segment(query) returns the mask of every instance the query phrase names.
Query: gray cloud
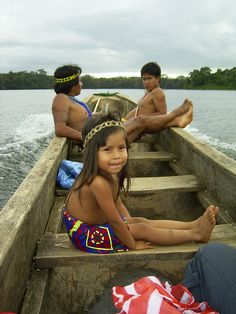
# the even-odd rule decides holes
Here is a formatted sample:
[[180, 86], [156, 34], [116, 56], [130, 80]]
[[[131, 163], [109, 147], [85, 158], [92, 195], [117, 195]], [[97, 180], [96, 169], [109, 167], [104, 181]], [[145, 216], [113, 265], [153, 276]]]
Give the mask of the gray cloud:
[[0, 0], [1, 5], [0, 28], [0, 55], [1, 63], [0, 72], [19, 71], [29, 71], [44, 68], [50, 75], [60, 64], [75, 63], [81, 65], [85, 74], [118, 72], [122, 74], [133, 72], [138, 74], [141, 66], [145, 63], [151, 61], [156, 61], [161, 65], [163, 72], [169, 75], [176, 74], [187, 74], [194, 69], [198, 69], [203, 66], [209, 66], [213, 69], [222, 68], [231, 68], [235, 66], [236, 44], [236, 3], [232, 0], [200, 0], [196, 1], [182, 0], [168, 0], [164, 1], [156, 0], [91, 0], [87, 2], [80, 0], [20, 0]]

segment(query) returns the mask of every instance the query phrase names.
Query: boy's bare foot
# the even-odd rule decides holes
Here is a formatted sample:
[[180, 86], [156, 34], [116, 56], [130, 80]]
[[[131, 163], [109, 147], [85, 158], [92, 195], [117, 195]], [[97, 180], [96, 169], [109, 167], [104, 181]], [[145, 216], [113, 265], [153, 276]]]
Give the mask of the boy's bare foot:
[[196, 237], [195, 241], [200, 242], [206, 243], [207, 242], [210, 240], [211, 234], [216, 223], [216, 216], [218, 212], [216, 207], [212, 205], [210, 206], [209, 206], [201, 217], [195, 221], [195, 227], [194, 225], [193, 230], [195, 233]]
[[185, 99], [183, 103], [180, 106], [173, 110], [173, 113], [175, 113], [176, 117], [181, 116], [186, 113], [187, 113], [191, 106], [192, 106], [192, 102], [190, 100], [186, 99]]
[[191, 104], [187, 112], [183, 114], [182, 115], [177, 117], [173, 120], [175, 125], [178, 127], [183, 128], [184, 128], [189, 124], [192, 122], [193, 116], [193, 107]]

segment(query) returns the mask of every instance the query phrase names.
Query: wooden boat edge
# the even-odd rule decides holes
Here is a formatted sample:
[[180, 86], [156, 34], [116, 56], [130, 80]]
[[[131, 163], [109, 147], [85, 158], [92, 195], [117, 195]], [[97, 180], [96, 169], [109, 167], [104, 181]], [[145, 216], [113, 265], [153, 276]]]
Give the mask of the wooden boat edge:
[[14, 309], [16, 312], [19, 308], [32, 267], [32, 262], [37, 243], [44, 232], [50, 212], [54, 202], [56, 176], [59, 164], [62, 159], [66, 158], [68, 147], [67, 140], [63, 138], [54, 137], [46, 150], [38, 161], [3, 208], [1, 212], [0, 231], [0, 245], [1, 249], [0, 260], [0, 280], [1, 310], [5, 310]]
[[236, 161], [224, 154], [205, 142], [197, 138], [185, 130], [178, 128], [171, 128], [160, 133], [160, 140], [162, 147], [174, 155], [174, 160], [170, 162], [170, 165], [175, 172], [180, 175], [187, 174], [195, 175], [202, 187], [198, 194], [198, 198], [205, 202], [205, 207], [211, 203], [218, 205], [221, 209], [222, 222], [234, 222], [236, 219], [236, 203], [235, 196], [236, 176]]

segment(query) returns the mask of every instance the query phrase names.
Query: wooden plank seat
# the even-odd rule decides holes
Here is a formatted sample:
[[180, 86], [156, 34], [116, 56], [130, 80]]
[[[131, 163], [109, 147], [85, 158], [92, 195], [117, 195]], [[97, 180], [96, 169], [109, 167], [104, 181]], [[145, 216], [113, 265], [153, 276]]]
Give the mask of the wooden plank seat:
[[[166, 151], [159, 151], [147, 152], [143, 152], [135, 151], [137, 152], [130, 151], [129, 154], [129, 159], [132, 164], [133, 159], [134, 160], [139, 160], [144, 162], [152, 160], [153, 161], [171, 161], [174, 159], [174, 155]], [[74, 152], [69, 154], [68, 159], [74, 161], [81, 161], [82, 159], [82, 153], [78, 152], [79, 153], [74, 153]]]
[[[71, 265], [75, 263], [128, 263], [138, 261], [165, 260], [171, 259], [178, 260], [187, 259], [191, 258], [202, 244], [200, 243], [191, 243], [169, 246], [155, 246], [151, 249], [138, 251], [130, 251], [121, 253], [107, 254], [94, 254], [81, 251], [75, 248], [69, 239], [67, 234], [63, 234], [45, 233], [40, 242], [35, 260], [35, 268], [53, 268], [57, 266], [64, 266]], [[226, 243], [235, 247], [236, 247], [236, 225], [232, 224], [221, 224], [223, 225], [218, 225], [214, 228], [211, 239], [212, 242], [219, 242]]]
[[130, 161], [135, 160], [139, 160], [143, 161], [143, 162], [152, 160], [157, 161], [170, 161], [174, 159], [174, 155], [166, 151], [162, 151], [146, 152], [132, 152], [132, 150], [129, 154], [129, 159]]
[[[201, 185], [195, 176], [191, 175], [184, 175], [180, 176], [176, 176], [156, 177], [147, 177], [133, 178], [131, 182], [131, 187], [129, 193], [130, 195], [139, 194], [143, 194], [154, 193], [160, 191], [164, 191], [187, 192], [195, 192], [201, 189]], [[57, 188], [55, 193], [58, 195], [66, 195], [68, 192], [68, 190]]]
[[133, 178], [131, 181], [131, 188], [129, 192], [131, 194], [137, 194], [154, 193], [158, 191], [165, 191], [188, 192], [192, 192], [200, 190], [200, 184], [196, 177], [192, 175], [183, 175], [181, 176], [176, 176], [154, 177], [147, 177]]

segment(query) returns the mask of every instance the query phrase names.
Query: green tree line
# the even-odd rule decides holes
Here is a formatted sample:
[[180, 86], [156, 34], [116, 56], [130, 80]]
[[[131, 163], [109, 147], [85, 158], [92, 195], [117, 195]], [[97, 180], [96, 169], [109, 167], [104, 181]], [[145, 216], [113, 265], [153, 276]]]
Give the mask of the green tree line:
[[[180, 76], [176, 78], [170, 78], [166, 75], [162, 75], [161, 80], [161, 87], [164, 89], [211, 89], [232, 90], [236, 90], [236, 68], [222, 70], [218, 69], [214, 72], [208, 67], [201, 67], [203, 68], [193, 70], [187, 77], [183, 76]], [[20, 89], [52, 89], [54, 85], [55, 81], [53, 76], [48, 74], [43, 68], [38, 70], [29, 72], [25, 71], [18, 72], [0, 73], [0, 90], [11, 89], [9, 90]], [[102, 78], [98, 78], [88, 75], [82, 76], [83, 88], [92, 89], [136, 89], [143, 88], [141, 77], [124, 77]]]

